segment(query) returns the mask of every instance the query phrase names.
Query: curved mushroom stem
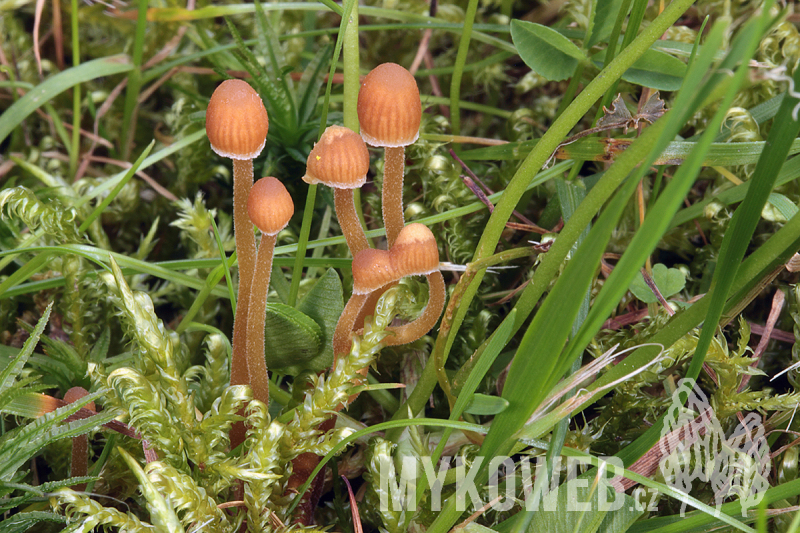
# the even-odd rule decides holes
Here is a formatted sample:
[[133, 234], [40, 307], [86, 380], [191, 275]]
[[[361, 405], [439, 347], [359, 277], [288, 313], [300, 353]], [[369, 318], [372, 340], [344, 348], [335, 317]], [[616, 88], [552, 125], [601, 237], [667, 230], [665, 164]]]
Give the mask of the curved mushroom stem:
[[253, 226], [249, 218], [247, 210], [247, 199], [253, 183], [253, 161], [233, 159], [234, 212], [233, 223], [238, 264], [239, 268], [239, 280], [236, 315], [234, 320], [232, 346], [231, 385], [241, 385], [249, 383], [246, 353], [246, 342], [248, 315], [251, 287], [255, 265], [256, 250]]
[[387, 336], [383, 341], [386, 346], [393, 346], [406, 344], [414, 341], [420, 338], [427, 333], [434, 327], [444, 308], [446, 296], [446, 291], [443, 276], [439, 270], [427, 275], [429, 286], [429, 300], [422, 314], [416, 319], [410, 323], [395, 327], [388, 327], [386, 330], [395, 334]]
[[405, 147], [385, 147], [384, 175], [382, 193], [382, 212], [389, 249], [391, 247], [404, 226], [403, 193], [404, 168], [405, 160]]
[[380, 297], [387, 291], [398, 284], [398, 281], [394, 281], [389, 283], [370, 293], [368, 299], [362, 307], [354, 324], [354, 331], [363, 330], [365, 320], [367, 316], [374, 315], [375, 308]]
[[277, 235], [262, 234], [259, 246], [251, 288], [246, 338], [247, 342], [247, 365], [250, 382], [254, 398], [266, 404], [269, 402], [269, 382], [267, 369], [265, 361], [265, 313], [273, 260], [273, 256]]
[[354, 201], [354, 189], [346, 189], [334, 188], [334, 205], [337, 217], [343, 233], [346, 239], [349, 250], [354, 257], [357, 252], [370, 247], [369, 245], [357, 214]]
[[351, 340], [355, 322], [365, 302], [366, 302], [370, 294], [353, 294], [347, 303], [337, 323], [333, 338], [333, 343], [334, 359], [333, 368], [335, 368], [340, 357], [345, 357], [350, 353], [352, 346], [352, 340]]

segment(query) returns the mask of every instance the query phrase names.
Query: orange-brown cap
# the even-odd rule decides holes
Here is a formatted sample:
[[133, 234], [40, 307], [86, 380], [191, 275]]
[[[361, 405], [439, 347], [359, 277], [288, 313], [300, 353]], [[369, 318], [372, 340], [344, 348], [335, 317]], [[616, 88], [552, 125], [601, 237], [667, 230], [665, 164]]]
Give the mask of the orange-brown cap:
[[[88, 395], [88, 391], [82, 387], [77, 386], [69, 389], [65, 394], [63, 399], [65, 403], [69, 404], [75, 402]], [[85, 408], [96, 412], [96, 407], [94, 402], [89, 402], [85, 407]]]
[[206, 113], [206, 130], [212, 149], [219, 155], [233, 159], [253, 159], [260, 154], [265, 144], [269, 126], [268, 115], [258, 94], [245, 80], [231, 79], [221, 83], [212, 94]]
[[418, 139], [422, 111], [419, 91], [414, 77], [402, 66], [392, 63], [384, 63], [375, 68], [366, 77], [359, 91], [357, 107], [362, 136], [367, 143], [373, 146], [391, 147], [408, 146]]
[[396, 271], [400, 276], [419, 275], [429, 274], [439, 269], [439, 251], [433, 234], [424, 224], [413, 223], [404, 227], [399, 234], [391, 249], [393, 264]]
[[250, 219], [264, 234], [275, 235], [287, 226], [294, 212], [294, 205], [290, 194], [279, 180], [273, 177], [264, 177], [255, 182], [250, 191], [247, 202], [247, 208]]
[[399, 279], [396, 275], [391, 256], [389, 251], [367, 248], [356, 253], [352, 263], [353, 281], [353, 294], [359, 295], [368, 294], [386, 284]]
[[327, 128], [308, 156], [306, 174], [302, 179], [309, 184], [322, 183], [331, 187], [343, 189], [352, 189], [360, 187], [365, 183], [367, 173], [369, 169], [369, 155], [366, 145], [360, 136], [348, 128], [336, 125]]

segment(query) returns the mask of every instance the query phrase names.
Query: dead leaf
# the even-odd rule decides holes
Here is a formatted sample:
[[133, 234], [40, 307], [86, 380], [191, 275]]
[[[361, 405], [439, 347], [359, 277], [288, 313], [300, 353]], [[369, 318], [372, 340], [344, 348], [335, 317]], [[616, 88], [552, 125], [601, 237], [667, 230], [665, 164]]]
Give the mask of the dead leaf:
[[604, 115], [597, 121], [596, 128], [609, 128], [622, 127], [628, 124], [633, 118], [621, 97], [619, 93], [612, 103], [610, 109], [603, 106]]

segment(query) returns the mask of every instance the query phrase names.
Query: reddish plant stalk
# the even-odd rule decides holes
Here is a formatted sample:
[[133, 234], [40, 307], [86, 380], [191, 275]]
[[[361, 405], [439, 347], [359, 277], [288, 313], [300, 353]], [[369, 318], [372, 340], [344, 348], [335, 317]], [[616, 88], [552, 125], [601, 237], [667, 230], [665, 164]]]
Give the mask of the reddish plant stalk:
[[353, 257], [358, 252], [369, 247], [369, 245], [357, 214], [354, 201], [354, 189], [334, 188], [334, 205], [337, 218], [347, 242], [348, 247]]
[[252, 279], [247, 328], [247, 365], [254, 398], [266, 404], [269, 402], [269, 383], [268, 372], [265, 360], [265, 321], [267, 298], [273, 261], [273, 256], [277, 235], [262, 234], [255, 264], [255, 271]]
[[[233, 179], [234, 195], [233, 200], [234, 214], [233, 221], [237, 259], [239, 267], [239, 281], [236, 314], [234, 320], [232, 340], [232, 356], [230, 374], [230, 385], [244, 385], [250, 383], [246, 352], [247, 348], [246, 341], [250, 295], [256, 256], [255, 237], [252, 224], [247, 213], [247, 199], [253, 183], [253, 161], [233, 159]], [[231, 447], [234, 448], [244, 441], [246, 433], [243, 422], [236, 422], [231, 429]]]
[[389, 249], [391, 247], [404, 226], [403, 192], [404, 170], [405, 161], [404, 146], [385, 147], [384, 178], [382, 192], [382, 213]]

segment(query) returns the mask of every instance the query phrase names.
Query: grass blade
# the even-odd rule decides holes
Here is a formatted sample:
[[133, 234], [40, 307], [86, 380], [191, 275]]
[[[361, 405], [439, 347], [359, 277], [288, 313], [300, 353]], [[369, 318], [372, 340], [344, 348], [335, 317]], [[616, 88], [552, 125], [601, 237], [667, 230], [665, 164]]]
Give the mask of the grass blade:
[[122, 73], [130, 71], [133, 67], [126, 55], [118, 55], [93, 60], [67, 70], [53, 76], [37, 86], [9, 107], [0, 117], [0, 144], [28, 116], [56, 96], [77, 85], [96, 78]]

